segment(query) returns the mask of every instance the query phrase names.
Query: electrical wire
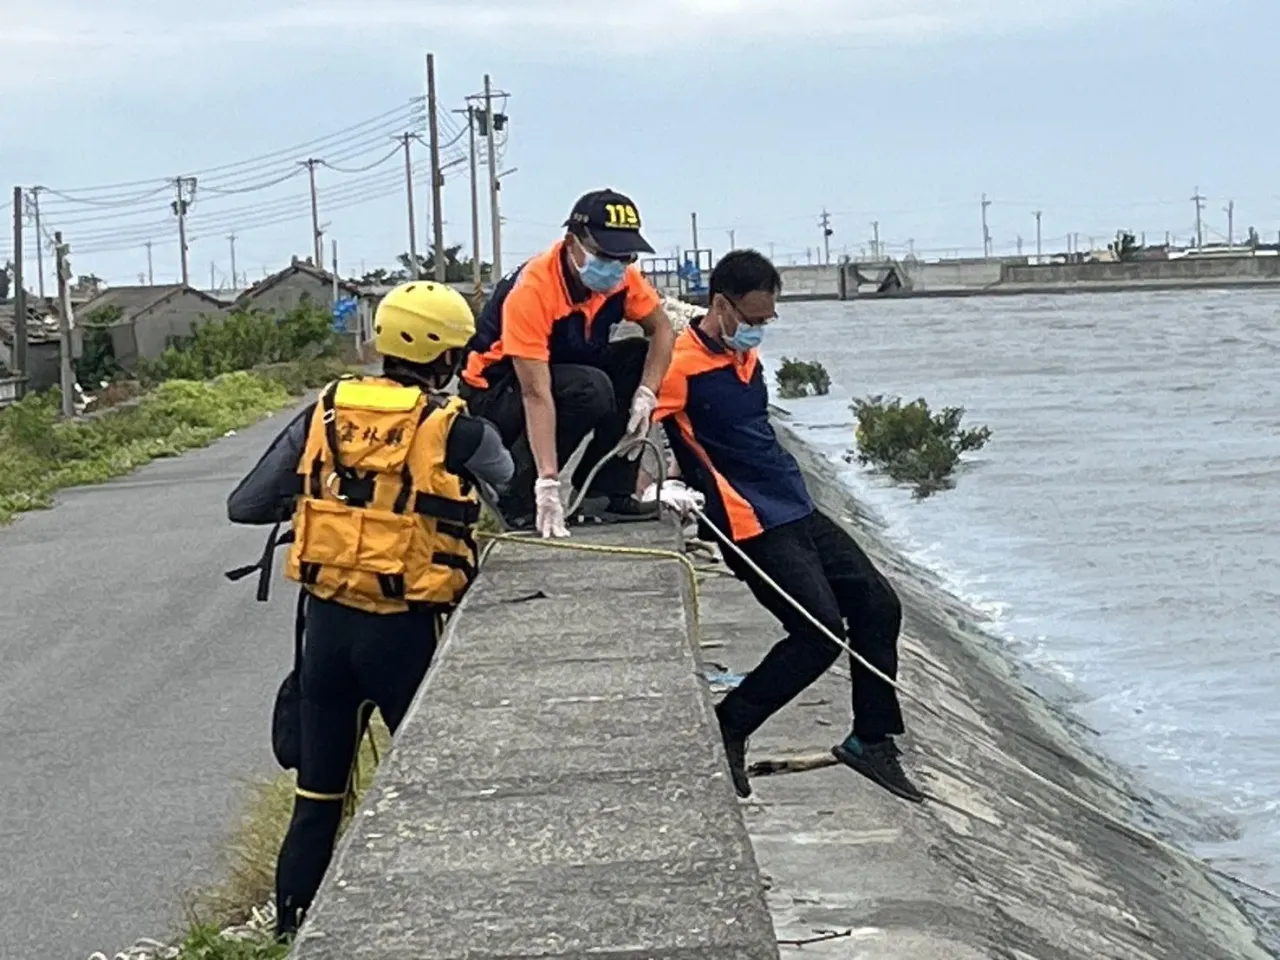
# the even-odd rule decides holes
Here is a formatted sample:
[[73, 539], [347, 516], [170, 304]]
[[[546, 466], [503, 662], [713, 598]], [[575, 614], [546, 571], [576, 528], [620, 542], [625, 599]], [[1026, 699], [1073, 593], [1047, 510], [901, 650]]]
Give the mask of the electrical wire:
[[[425, 96], [416, 96], [395, 108], [339, 130], [311, 140], [242, 160], [230, 162], [193, 171], [185, 176], [216, 180], [225, 179], [228, 171], [276, 165], [285, 160], [292, 162], [300, 155], [323, 147], [372, 126], [383, 125], [393, 121], [400, 122], [408, 118], [425, 115]], [[114, 192], [129, 188], [153, 186], [160, 180], [167, 184], [171, 178], [156, 178], [91, 186], [62, 188], [59, 193], [73, 197], [78, 194], [94, 194]]]
[[[188, 240], [190, 244], [230, 229], [241, 235], [269, 227], [311, 219], [309, 196], [294, 199], [282, 199], [269, 207], [261, 205], [251, 209], [255, 215], [247, 218], [243, 212], [223, 211], [212, 217], [199, 218], [189, 214]], [[375, 201], [401, 195], [404, 189], [403, 173], [384, 174], [382, 180], [361, 184], [357, 189], [351, 185], [318, 195], [318, 203], [323, 215], [363, 206]], [[156, 238], [173, 236], [176, 231], [175, 220], [171, 220], [137, 228], [128, 233], [108, 231], [77, 242], [75, 248], [78, 253], [101, 253], [135, 249]], [[444, 177], [451, 180], [454, 171], [445, 171]]]

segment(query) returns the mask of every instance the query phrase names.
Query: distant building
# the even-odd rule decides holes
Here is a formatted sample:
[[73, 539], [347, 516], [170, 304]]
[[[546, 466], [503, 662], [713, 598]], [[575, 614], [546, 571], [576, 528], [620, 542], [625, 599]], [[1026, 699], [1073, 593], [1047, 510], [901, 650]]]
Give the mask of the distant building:
[[[333, 275], [295, 257], [288, 267], [260, 281], [241, 293], [234, 302], [234, 307], [242, 309], [255, 308], [283, 315], [295, 309], [305, 298], [331, 312], [334, 302], [335, 283]], [[337, 282], [337, 295], [342, 298], [358, 298], [361, 290], [354, 284], [339, 278]]]
[[134, 370], [139, 359], [155, 360], [170, 346], [179, 346], [191, 337], [196, 327], [205, 320], [222, 316], [224, 305], [207, 294], [188, 286], [176, 285], [124, 286], [108, 288], [76, 310], [77, 328], [106, 312], [117, 315], [109, 327], [115, 359], [126, 370]]
[[[27, 363], [25, 389], [29, 392], [44, 390], [60, 382], [60, 337], [58, 316], [50, 301], [28, 294], [26, 302], [27, 324]], [[14, 357], [15, 325], [14, 300], [0, 302], [0, 380], [9, 380], [17, 371]], [[16, 390], [8, 386], [0, 400], [0, 406], [16, 397]]]

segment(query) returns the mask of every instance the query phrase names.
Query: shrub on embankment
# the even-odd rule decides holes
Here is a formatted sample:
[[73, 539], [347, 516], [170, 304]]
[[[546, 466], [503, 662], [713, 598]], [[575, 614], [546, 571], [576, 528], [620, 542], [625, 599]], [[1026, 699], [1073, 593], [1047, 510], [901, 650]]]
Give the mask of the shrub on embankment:
[[347, 368], [336, 357], [335, 339], [325, 314], [305, 304], [278, 320], [271, 314], [237, 314], [202, 325], [188, 344], [170, 349], [155, 362], [141, 364], [136, 390], [122, 390], [123, 396], [141, 395], [120, 405], [83, 418], [65, 420], [59, 415], [61, 396], [57, 389], [31, 395], [0, 411], [0, 460], [6, 467], [0, 474], [0, 523], [7, 522], [16, 512], [47, 507], [55, 491], [71, 486], [96, 483], [126, 474], [148, 462], [201, 446], [289, 404], [293, 396], [324, 384]]
[[830, 389], [830, 378], [824, 366], [819, 361], [803, 361], [784, 357], [775, 375], [780, 399], [796, 399], [812, 395], [819, 396], [828, 394]]
[[991, 430], [985, 426], [962, 430], [960, 424], [965, 411], [960, 407], [946, 407], [934, 414], [923, 397], [905, 405], [897, 396], [888, 400], [879, 394], [854, 401], [852, 409], [857, 419], [856, 437], [858, 462], [881, 471], [896, 482], [910, 485], [916, 498], [923, 498], [954, 485], [953, 473], [963, 454], [981, 449], [991, 437]]

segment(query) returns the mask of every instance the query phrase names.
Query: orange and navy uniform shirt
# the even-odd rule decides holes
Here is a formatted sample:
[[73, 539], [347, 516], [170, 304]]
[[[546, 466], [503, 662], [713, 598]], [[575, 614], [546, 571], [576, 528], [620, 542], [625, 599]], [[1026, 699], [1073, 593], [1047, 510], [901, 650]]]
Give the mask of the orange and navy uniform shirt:
[[770, 529], [805, 518], [815, 509], [796, 460], [780, 445], [768, 416], [768, 393], [758, 351], [734, 352], [703, 333], [695, 320], [677, 337], [670, 366], [661, 387], [654, 420], [662, 422], [684, 481], [705, 495], [707, 517], [736, 542], [746, 541]]
[[563, 239], [548, 250], [524, 263], [499, 283], [477, 319], [476, 333], [468, 345], [462, 380], [477, 391], [499, 384], [512, 370], [510, 358], [598, 366], [613, 330], [622, 320], [641, 321], [661, 306], [660, 296], [634, 263], [628, 266], [622, 286], [607, 294], [593, 293], [582, 284], [571, 262]]

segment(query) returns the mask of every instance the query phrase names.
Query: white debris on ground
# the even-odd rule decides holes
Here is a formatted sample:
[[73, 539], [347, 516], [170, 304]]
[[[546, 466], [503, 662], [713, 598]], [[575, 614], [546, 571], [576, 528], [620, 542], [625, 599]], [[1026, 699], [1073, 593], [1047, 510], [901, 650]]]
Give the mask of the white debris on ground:
[[705, 314], [706, 309], [669, 296], [663, 296], [663, 308], [677, 331], [683, 330], [692, 320]]
[[[250, 916], [245, 923], [228, 927], [219, 934], [224, 940], [247, 942], [265, 942], [274, 935], [276, 916], [274, 902], [253, 909]], [[148, 938], [142, 938], [129, 948], [111, 955], [101, 952], [92, 953], [87, 960], [184, 960], [184, 953], [180, 944], [168, 944]]]

